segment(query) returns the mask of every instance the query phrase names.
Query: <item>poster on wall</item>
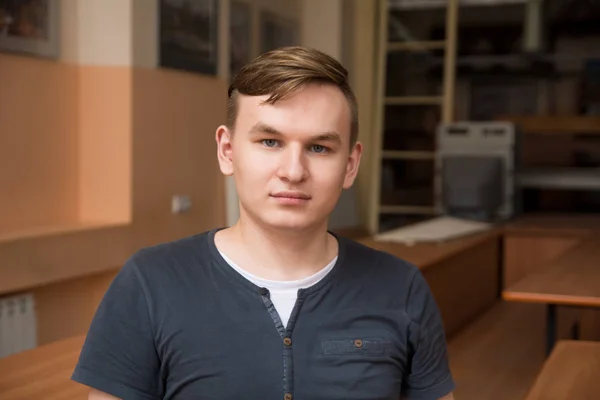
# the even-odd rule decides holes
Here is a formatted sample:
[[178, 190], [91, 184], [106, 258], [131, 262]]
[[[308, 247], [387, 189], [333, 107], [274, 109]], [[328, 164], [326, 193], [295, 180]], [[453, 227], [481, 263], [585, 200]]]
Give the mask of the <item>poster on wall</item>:
[[58, 26], [59, 6], [60, 0], [0, 0], [0, 51], [17, 53], [48, 58], [57, 58], [59, 50]]
[[163, 67], [207, 74], [216, 75], [218, 62], [218, 0], [160, 0], [159, 35], [159, 66]]
[[252, 40], [253, 36], [252, 17], [252, 9], [249, 4], [238, 1], [232, 1], [230, 12], [230, 74], [231, 80], [235, 76], [244, 65], [251, 61], [252, 55]]
[[261, 14], [260, 30], [261, 34], [260, 47], [261, 54], [262, 53], [282, 47], [298, 45], [299, 43], [299, 24], [294, 20], [276, 14], [268, 11], [263, 11]]

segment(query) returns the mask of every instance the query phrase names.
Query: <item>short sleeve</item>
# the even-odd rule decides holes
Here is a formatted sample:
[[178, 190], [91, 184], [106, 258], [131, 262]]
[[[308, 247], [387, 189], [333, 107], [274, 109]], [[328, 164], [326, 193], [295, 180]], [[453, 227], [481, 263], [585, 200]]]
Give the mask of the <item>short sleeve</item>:
[[411, 320], [409, 327], [409, 343], [410, 353], [408, 374], [405, 378], [403, 384], [403, 394], [411, 400], [436, 400], [448, 394], [454, 390], [454, 383], [450, 369], [448, 359], [445, 333], [440, 313], [437, 305], [429, 287], [421, 272], [416, 269], [412, 283], [410, 287], [407, 308], [407, 312]]
[[162, 399], [163, 386], [160, 377], [160, 363], [155, 346], [153, 331], [145, 294], [141, 287], [136, 264], [130, 259], [120, 271], [107, 290], [94, 316], [72, 377], [75, 381], [122, 399], [141, 400]]

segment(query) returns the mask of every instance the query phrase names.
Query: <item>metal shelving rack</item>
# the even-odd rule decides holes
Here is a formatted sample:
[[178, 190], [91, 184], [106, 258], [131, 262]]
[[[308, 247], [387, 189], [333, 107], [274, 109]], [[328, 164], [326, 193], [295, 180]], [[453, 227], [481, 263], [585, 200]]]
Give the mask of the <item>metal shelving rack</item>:
[[[449, 123], [453, 121], [456, 78], [456, 64], [459, 0], [448, 0], [446, 6], [446, 27], [445, 40], [439, 41], [425, 41], [415, 40], [400, 42], [390, 42], [388, 36], [388, 28], [390, 9], [389, 0], [379, 0], [378, 30], [378, 68], [376, 72], [376, 90], [374, 106], [375, 112], [373, 169], [370, 194], [369, 223], [369, 229], [372, 234], [380, 232], [380, 215], [385, 214], [410, 215], [426, 217], [436, 215], [436, 210], [434, 206], [423, 206], [411, 204], [403, 204], [385, 205], [381, 204], [381, 187], [382, 163], [387, 160], [403, 160], [407, 162], [428, 162], [435, 163], [435, 151], [408, 150], [403, 151], [383, 149], [384, 123], [385, 107], [390, 105], [401, 106], [440, 106], [441, 123]], [[423, 51], [424, 50], [444, 50], [444, 65], [442, 83], [442, 93], [431, 96], [412, 96], [386, 97], [386, 78], [387, 58], [390, 53]], [[432, 189], [434, 184], [433, 179], [431, 183]]]

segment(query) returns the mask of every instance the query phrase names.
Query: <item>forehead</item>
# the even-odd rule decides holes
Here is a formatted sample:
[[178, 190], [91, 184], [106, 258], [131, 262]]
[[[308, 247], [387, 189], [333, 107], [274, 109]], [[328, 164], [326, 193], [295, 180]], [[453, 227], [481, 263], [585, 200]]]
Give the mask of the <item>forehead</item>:
[[284, 134], [293, 135], [311, 134], [317, 132], [323, 132], [327, 131], [339, 133], [344, 141], [350, 141], [351, 115], [349, 103], [340, 89], [332, 85], [324, 84], [310, 84], [303, 88], [292, 96], [286, 99], [278, 101], [274, 104], [265, 103], [269, 96], [248, 96], [240, 95], [238, 99], [238, 112], [236, 124], [236, 130], [246, 131], [259, 122], [271, 126]]

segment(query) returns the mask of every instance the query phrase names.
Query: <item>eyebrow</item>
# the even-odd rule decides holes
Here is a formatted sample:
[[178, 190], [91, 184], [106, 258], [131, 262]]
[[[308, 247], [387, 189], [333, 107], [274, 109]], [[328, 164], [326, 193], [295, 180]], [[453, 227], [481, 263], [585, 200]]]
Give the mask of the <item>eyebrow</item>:
[[[325, 131], [327, 132], [322, 132], [315, 136], [310, 139], [316, 141], [342, 143], [341, 136], [337, 132], [333, 131]], [[250, 133], [258, 133], [269, 134], [279, 136], [283, 136], [282, 132], [279, 131], [275, 128], [266, 124], [260, 122], [251, 127]]]

